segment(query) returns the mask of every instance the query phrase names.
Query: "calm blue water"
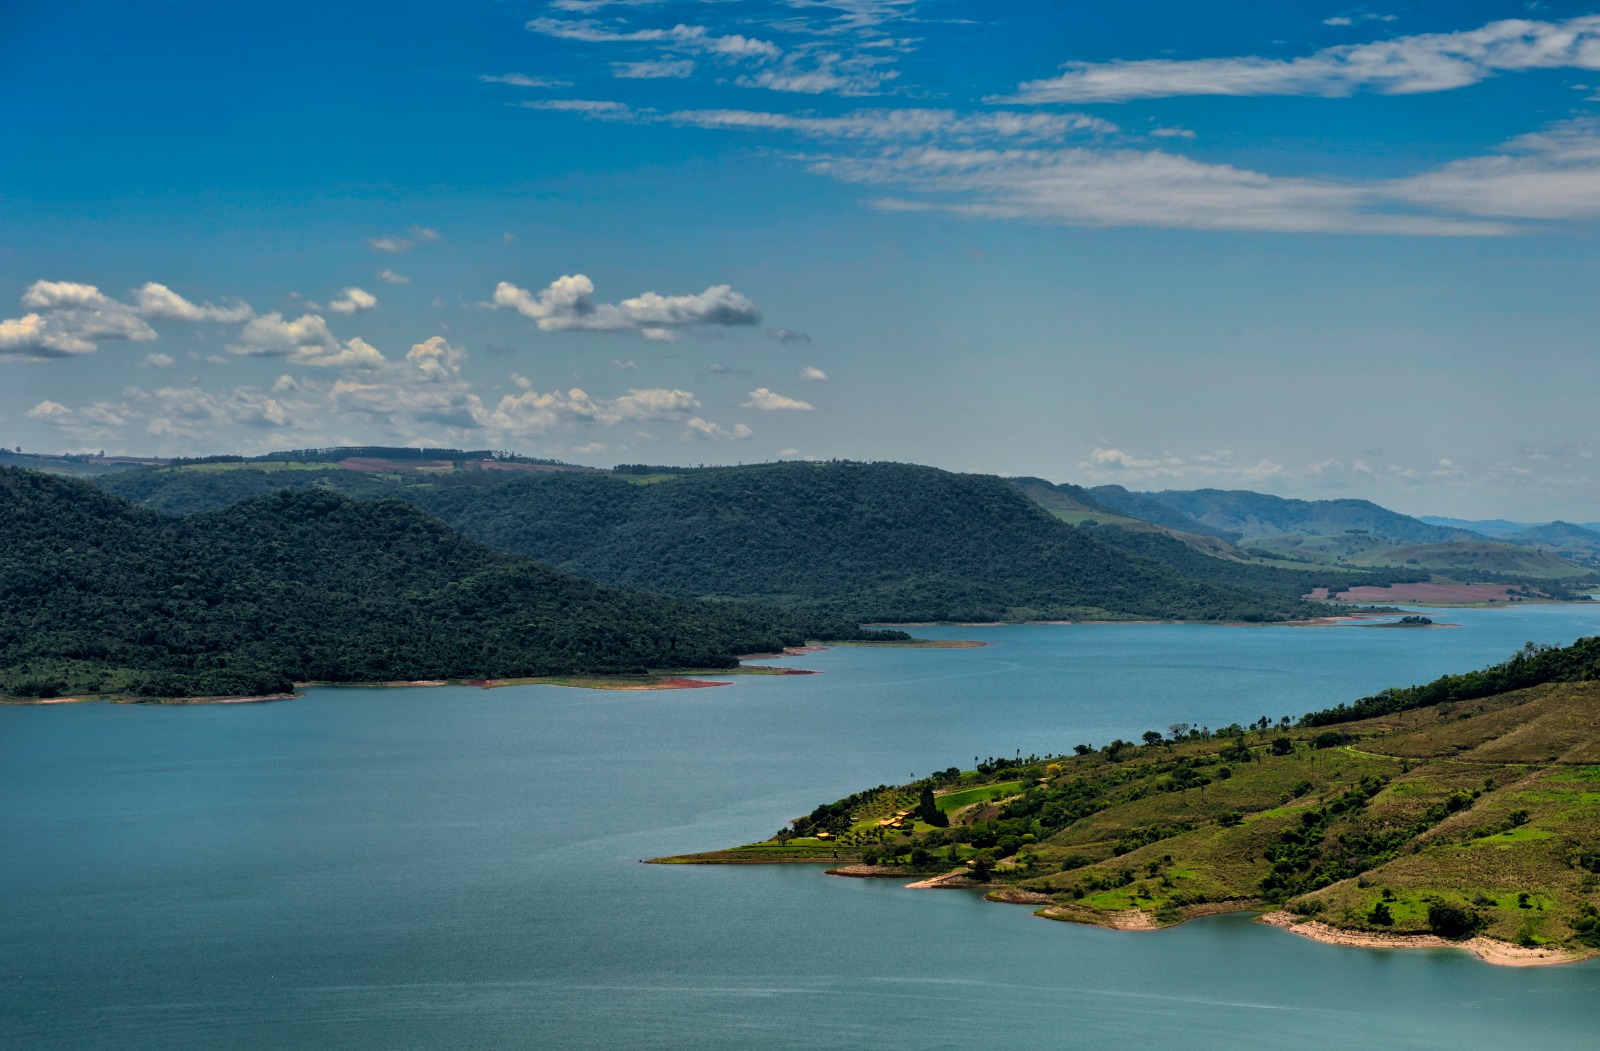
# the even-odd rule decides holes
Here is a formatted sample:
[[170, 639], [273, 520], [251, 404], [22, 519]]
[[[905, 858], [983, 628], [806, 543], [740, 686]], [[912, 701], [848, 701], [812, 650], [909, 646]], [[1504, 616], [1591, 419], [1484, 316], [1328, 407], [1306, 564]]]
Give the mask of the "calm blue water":
[[1322, 946], [1230, 916], [1141, 935], [1053, 924], [961, 892], [908, 892], [891, 883], [824, 878], [814, 867], [644, 867], [637, 859], [749, 841], [824, 800], [982, 755], [1058, 751], [1184, 720], [1213, 725], [1292, 713], [1503, 658], [1526, 640], [1561, 642], [1600, 631], [1600, 606], [1452, 612], [1460, 630], [1047, 626], [921, 629], [992, 644], [968, 651], [833, 650], [795, 660], [822, 676], [740, 679], [721, 689], [644, 693], [519, 689], [318, 690], [290, 703], [185, 708], [88, 705], [0, 709], [0, 1043], [7, 1048], [1066, 1048], [1595, 1048], [1600, 1027], [1600, 966], [1515, 970], [1488, 967], [1459, 952], [1384, 952]]

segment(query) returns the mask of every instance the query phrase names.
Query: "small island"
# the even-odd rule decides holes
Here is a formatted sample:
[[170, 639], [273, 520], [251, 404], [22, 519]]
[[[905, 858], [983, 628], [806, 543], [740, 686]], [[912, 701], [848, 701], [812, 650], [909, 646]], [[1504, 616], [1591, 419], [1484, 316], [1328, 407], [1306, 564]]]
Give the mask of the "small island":
[[1499, 666], [1410, 688], [1394, 689], [1327, 711], [1214, 729], [1181, 723], [1097, 747], [1082, 742], [1065, 755], [994, 757], [939, 771], [908, 784], [876, 786], [814, 809], [760, 842], [720, 851], [658, 859], [663, 864], [827, 863], [836, 875], [901, 879], [918, 888], [974, 888], [995, 901], [1029, 905], [1040, 917], [1132, 930], [1157, 928], [1220, 912], [1260, 910], [1267, 921], [1320, 941], [1385, 947], [1460, 946], [1491, 962], [1520, 965], [1571, 962], [1600, 952], [1600, 680], [1600, 637], [1562, 649], [1529, 647]]
[[1395, 620], [1390, 620], [1362, 625], [1371, 628], [1398, 629], [1407, 629], [1445, 627], [1457, 627], [1453, 624], [1442, 624], [1435, 621], [1430, 617], [1422, 615], [1407, 615]]

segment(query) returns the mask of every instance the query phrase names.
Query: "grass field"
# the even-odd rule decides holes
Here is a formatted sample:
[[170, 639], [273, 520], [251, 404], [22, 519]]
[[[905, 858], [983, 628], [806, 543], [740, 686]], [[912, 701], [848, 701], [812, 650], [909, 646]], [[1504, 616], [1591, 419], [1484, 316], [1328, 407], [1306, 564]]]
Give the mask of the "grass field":
[[1280, 727], [1099, 751], [1076, 757], [1020, 760], [985, 775], [965, 771], [959, 784], [934, 796], [953, 826], [885, 831], [881, 816], [913, 805], [920, 785], [902, 785], [851, 798], [851, 843], [768, 842], [689, 858], [705, 862], [800, 859], [836, 849], [913, 878], [979, 863], [993, 870], [987, 882], [998, 897], [1032, 901], [1044, 917], [1116, 926], [1161, 926], [1209, 912], [1271, 904], [1356, 935], [1476, 934], [1514, 945], [1587, 953], [1600, 946], [1600, 682], [1549, 685], [1341, 725], [1331, 738], [1324, 729]]

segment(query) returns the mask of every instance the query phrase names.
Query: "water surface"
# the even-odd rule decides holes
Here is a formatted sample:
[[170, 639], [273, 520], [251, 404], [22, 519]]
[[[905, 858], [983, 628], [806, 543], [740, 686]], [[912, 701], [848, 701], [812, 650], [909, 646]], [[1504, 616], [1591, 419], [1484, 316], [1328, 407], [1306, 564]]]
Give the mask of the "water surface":
[[1464, 625], [1452, 630], [1042, 626], [921, 629], [922, 633], [986, 640], [984, 650], [831, 650], [794, 661], [825, 673], [809, 677], [743, 677], [715, 690], [637, 693], [531, 688], [322, 689], [285, 703], [184, 708], [80, 705], [0, 710], [0, 1046], [23, 1048], [969, 1048], [976, 1043], [1013, 1047], [1248, 1048], [1593, 1048], [1600, 1022], [1600, 966], [1501, 970], [1457, 952], [1391, 952], [1323, 946], [1231, 916], [1133, 935], [1054, 923], [959, 892], [908, 892], [891, 883], [824, 878], [814, 867], [644, 867], [638, 859], [752, 840], [821, 801], [981, 756], [1060, 751], [1182, 721], [1213, 725], [1291, 714], [1500, 659], [1525, 641], [1562, 642], [1600, 631], [1600, 608], [1543, 607], [1433, 614]]

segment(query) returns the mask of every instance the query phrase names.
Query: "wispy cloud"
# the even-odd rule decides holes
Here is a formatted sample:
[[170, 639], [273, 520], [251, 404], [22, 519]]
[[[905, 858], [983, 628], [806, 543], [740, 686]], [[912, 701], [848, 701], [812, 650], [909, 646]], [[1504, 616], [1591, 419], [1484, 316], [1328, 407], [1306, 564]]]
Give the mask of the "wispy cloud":
[[409, 228], [405, 236], [391, 235], [368, 239], [368, 244], [371, 249], [378, 252], [395, 255], [402, 254], [422, 245], [439, 241], [442, 237], [436, 230], [419, 225], [415, 225]]
[[1600, 69], [1600, 15], [1589, 15], [1558, 22], [1504, 20], [1466, 31], [1405, 36], [1387, 40], [1333, 47], [1288, 60], [1253, 56], [1191, 60], [1149, 59], [1100, 63], [1072, 62], [1057, 76], [1023, 83], [1013, 95], [995, 101], [1025, 104], [1111, 102], [1178, 96], [1211, 95], [1231, 96], [1280, 95], [1345, 96], [1368, 90], [1384, 94], [1409, 94], [1444, 91], [1474, 84], [1501, 72], [1564, 68]]
[[613, 76], [622, 79], [680, 79], [690, 77], [697, 67], [693, 60], [661, 60], [612, 63]]
[[527, 88], [558, 88], [571, 86], [571, 81], [558, 79], [532, 76], [520, 73], [509, 73], [496, 75], [481, 75], [478, 79], [485, 83], [494, 83]]
[[1164, 151], [1070, 149], [966, 150], [902, 147], [863, 157], [837, 156], [812, 159], [812, 170], [844, 180], [896, 188], [914, 195], [879, 198], [877, 205], [890, 210], [934, 210], [979, 217], [1032, 220], [1091, 226], [1147, 226], [1197, 229], [1461, 236], [1503, 235], [1528, 228], [1529, 221], [1600, 219], [1600, 124], [1574, 120], [1512, 140], [1486, 156], [1452, 162], [1406, 178], [1365, 180], [1276, 176], [1229, 165], [1208, 163]]
[[784, 133], [819, 139], [878, 141], [914, 141], [935, 139], [956, 144], [996, 140], [1023, 142], [1053, 141], [1077, 135], [1112, 135], [1119, 130], [1115, 123], [1083, 113], [1024, 113], [1011, 111], [963, 113], [947, 109], [911, 108], [865, 108], [831, 116], [744, 109], [707, 109], [663, 111], [632, 107], [619, 101], [570, 99], [522, 102], [525, 108], [576, 113], [590, 119], [641, 123], [659, 123], [702, 129]]

